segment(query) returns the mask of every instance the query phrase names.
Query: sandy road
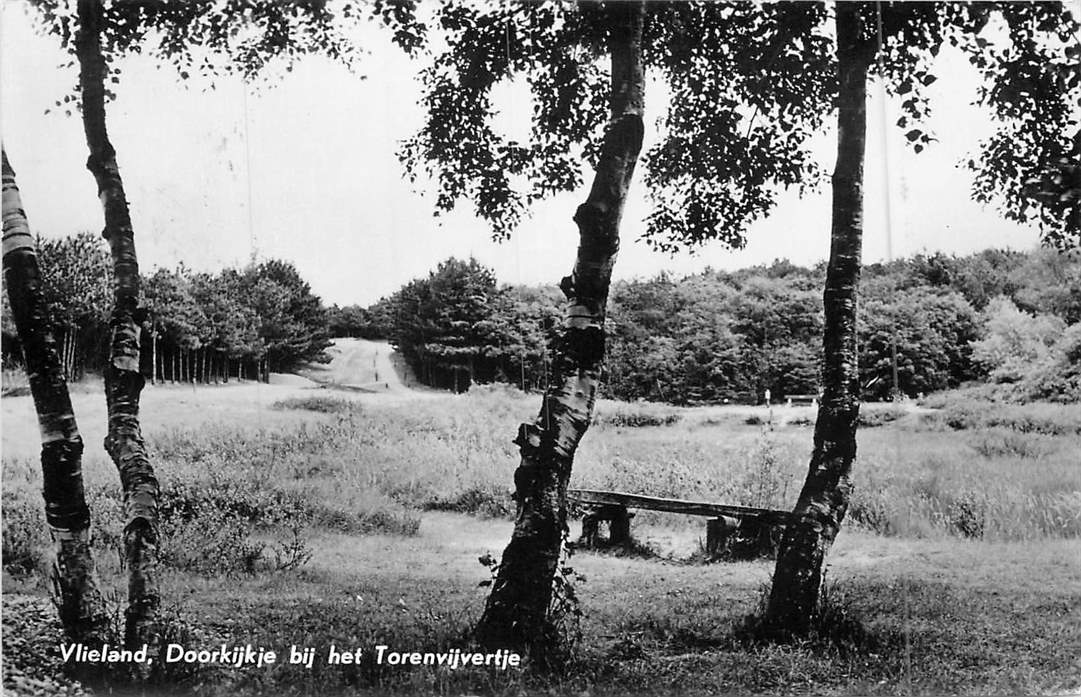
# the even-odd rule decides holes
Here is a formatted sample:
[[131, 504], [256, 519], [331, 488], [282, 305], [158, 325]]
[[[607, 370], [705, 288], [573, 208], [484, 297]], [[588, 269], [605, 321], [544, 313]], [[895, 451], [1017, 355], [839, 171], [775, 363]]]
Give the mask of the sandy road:
[[333, 344], [326, 352], [332, 357], [328, 364], [312, 364], [298, 371], [298, 374], [324, 385], [352, 388], [368, 391], [401, 393], [410, 391], [416, 384], [404, 362], [387, 342], [350, 338], [333, 339]]

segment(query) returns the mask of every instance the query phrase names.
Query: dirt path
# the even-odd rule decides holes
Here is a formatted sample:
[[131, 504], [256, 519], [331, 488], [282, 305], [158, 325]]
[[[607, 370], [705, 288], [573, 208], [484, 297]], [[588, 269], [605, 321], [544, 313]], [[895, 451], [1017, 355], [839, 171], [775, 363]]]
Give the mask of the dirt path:
[[299, 374], [317, 383], [332, 386], [351, 388], [363, 391], [400, 393], [410, 391], [416, 384], [408, 368], [387, 342], [350, 338], [333, 339], [333, 344], [326, 352], [332, 357], [328, 364], [312, 364], [298, 371]]

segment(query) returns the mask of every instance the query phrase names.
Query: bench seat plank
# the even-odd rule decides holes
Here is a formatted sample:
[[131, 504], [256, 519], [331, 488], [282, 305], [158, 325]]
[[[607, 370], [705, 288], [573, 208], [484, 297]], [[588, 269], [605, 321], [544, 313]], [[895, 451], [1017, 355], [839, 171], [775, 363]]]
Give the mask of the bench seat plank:
[[766, 523], [783, 525], [787, 524], [791, 516], [790, 512], [742, 506], [661, 498], [627, 493], [580, 489], [568, 489], [568, 497], [584, 505], [610, 505], [692, 515], [717, 517], [726, 515], [741, 518], [754, 518]]

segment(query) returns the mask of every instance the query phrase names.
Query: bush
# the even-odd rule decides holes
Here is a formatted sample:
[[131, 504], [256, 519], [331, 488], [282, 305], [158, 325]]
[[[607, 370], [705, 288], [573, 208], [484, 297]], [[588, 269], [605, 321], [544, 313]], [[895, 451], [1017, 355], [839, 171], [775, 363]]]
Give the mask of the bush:
[[743, 494], [739, 503], [752, 507], [771, 508], [783, 505], [787, 492], [787, 476], [777, 449], [770, 440], [764, 439], [755, 446], [751, 454], [749, 466], [746, 470], [739, 488]]
[[161, 521], [161, 556], [164, 563], [177, 569], [209, 576], [230, 574], [238, 572], [254, 573], [263, 554], [264, 545], [252, 542], [250, 538], [252, 526], [236, 516], [227, 514], [219, 509], [207, 507], [186, 523], [181, 523], [175, 518], [168, 518]]
[[593, 419], [593, 424], [601, 426], [624, 427], [631, 428], [669, 426], [678, 423], [681, 419], [681, 415], [676, 411], [662, 405], [635, 403], [621, 403], [617, 405], [605, 405], [597, 409]]
[[308, 397], [283, 399], [275, 402], [271, 405], [271, 409], [282, 410], [303, 410], [324, 413], [338, 413], [361, 409], [359, 405], [345, 398], [322, 395]]
[[962, 492], [950, 501], [946, 514], [945, 523], [951, 532], [965, 538], [982, 538], [986, 532], [989, 505], [986, 497], [974, 492]]
[[959, 401], [947, 401], [939, 411], [922, 415], [921, 422], [931, 426], [943, 426], [955, 430], [981, 430], [996, 427], [1004, 428], [1023, 433], [1036, 433], [1056, 436], [1081, 433], [1081, 405], [1064, 405], [1049, 403], [1036, 403], [1021, 405], [1006, 404], [983, 401]]
[[897, 406], [892, 406], [885, 409], [876, 409], [870, 410], [865, 408], [861, 409], [858, 420], [858, 427], [868, 428], [879, 427], [897, 420], [905, 416], [907, 412], [904, 409]]
[[478, 515], [491, 518], [505, 518], [513, 514], [515, 509], [509, 492], [493, 486], [484, 487], [476, 486], [455, 494], [447, 496], [439, 496], [424, 503], [423, 508], [427, 510], [448, 511]]

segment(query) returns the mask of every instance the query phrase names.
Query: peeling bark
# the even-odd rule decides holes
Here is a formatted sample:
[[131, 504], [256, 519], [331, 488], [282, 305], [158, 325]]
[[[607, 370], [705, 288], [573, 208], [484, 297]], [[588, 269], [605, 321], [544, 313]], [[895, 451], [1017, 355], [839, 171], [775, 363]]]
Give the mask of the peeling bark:
[[100, 0], [80, 0], [78, 4], [79, 29], [76, 38], [84, 129], [89, 152], [87, 166], [96, 181], [105, 219], [103, 236], [109, 243], [114, 267], [114, 303], [110, 319], [110, 355], [104, 372], [108, 417], [108, 432], [104, 445], [118, 469], [123, 489], [125, 510], [124, 545], [129, 578], [125, 633], [125, 641], [130, 647], [148, 643], [156, 651], [158, 640], [158, 617], [160, 601], [157, 573], [158, 509], [159, 487], [142, 437], [139, 418], [139, 401], [144, 379], [140, 371], [140, 331], [142, 310], [137, 307], [140, 281], [132, 225], [113, 146], [109, 140], [106, 127], [105, 94], [106, 63], [101, 50], [103, 11]]
[[839, 90], [838, 105], [838, 154], [833, 178], [833, 216], [830, 253], [824, 295], [825, 326], [824, 331], [823, 391], [814, 434], [814, 447], [807, 477], [793, 512], [795, 522], [787, 526], [778, 555], [771, 592], [764, 620], [767, 631], [779, 637], [807, 634], [816, 608], [822, 579], [823, 562], [837, 534], [848, 507], [851, 492], [850, 471], [856, 455], [856, 431], [859, 407], [856, 321], [863, 224], [863, 172], [866, 138], [866, 82], [875, 47], [862, 23], [859, 2], [836, 4], [837, 46]]
[[46, 519], [56, 546], [56, 577], [60, 590], [60, 618], [66, 634], [73, 641], [92, 643], [105, 640], [107, 623], [102, 595], [97, 586], [90, 546], [90, 514], [85, 498], [81, 464], [83, 444], [72, 408], [56, 337], [48, 319], [48, 309], [44, 300], [34, 241], [22, 205], [14, 174], [4, 151], [2, 155], [3, 269], [14, 320], [22, 348], [42, 440], [41, 456]]
[[581, 238], [572, 274], [562, 280], [561, 287], [568, 300], [563, 333], [553, 348], [552, 366], [538, 418], [520, 426], [516, 441], [522, 458], [514, 475], [517, 516], [511, 540], [503, 554], [498, 574], [475, 633], [479, 643], [490, 648], [518, 648], [536, 655], [546, 649], [546, 621], [566, 523], [566, 493], [575, 451], [591, 420], [603, 363], [606, 336], [604, 322], [611, 275], [619, 245], [619, 223], [643, 138], [644, 83], [641, 54], [643, 7], [640, 3], [610, 3], [608, 47], [611, 59], [611, 114], [590, 194], [574, 216]]

